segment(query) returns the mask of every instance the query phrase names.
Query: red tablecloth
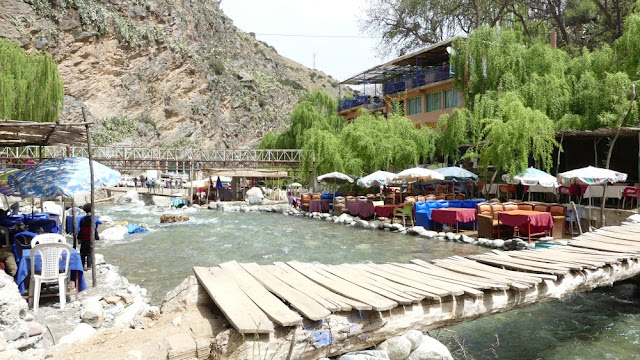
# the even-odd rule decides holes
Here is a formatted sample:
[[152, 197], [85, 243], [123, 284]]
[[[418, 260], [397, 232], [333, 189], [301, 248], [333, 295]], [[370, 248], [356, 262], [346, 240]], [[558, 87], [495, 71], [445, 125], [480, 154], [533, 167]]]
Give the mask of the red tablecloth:
[[453, 225], [458, 222], [463, 223], [471, 222], [476, 220], [476, 209], [466, 208], [439, 208], [437, 209], [433, 209], [431, 215], [431, 219], [435, 222], [442, 224]]
[[512, 211], [499, 212], [498, 216], [501, 223], [514, 227], [521, 227], [529, 224], [533, 227], [549, 228], [549, 229], [553, 227], [553, 218], [550, 212], [543, 212], [523, 210], [514, 210]]
[[330, 204], [329, 201], [325, 200], [319, 200], [315, 199], [317, 200], [311, 200], [310, 203], [309, 208], [309, 212], [328, 212], [330, 208]]
[[393, 213], [394, 208], [400, 208], [404, 207], [404, 204], [398, 204], [394, 205], [389, 205], [377, 206], [374, 208], [374, 212], [380, 217], [391, 218]]
[[368, 201], [352, 201], [347, 203], [347, 208], [349, 212], [352, 216], [358, 216], [361, 218], [368, 218], [373, 216], [374, 212], [374, 207], [372, 203]]

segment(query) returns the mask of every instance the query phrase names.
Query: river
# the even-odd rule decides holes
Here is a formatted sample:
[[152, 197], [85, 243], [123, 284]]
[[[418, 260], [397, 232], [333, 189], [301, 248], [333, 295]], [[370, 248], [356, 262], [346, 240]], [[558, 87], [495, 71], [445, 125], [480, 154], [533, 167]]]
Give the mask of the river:
[[[267, 264], [276, 261], [294, 260], [334, 264], [370, 262], [406, 262], [412, 259], [430, 260], [455, 255], [467, 255], [486, 252], [485, 248], [467, 244], [436, 241], [386, 232], [365, 230], [335, 225], [327, 222], [265, 213], [236, 213], [189, 209], [182, 212], [191, 218], [187, 223], [157, 224], [163, 210], [125, 205], [106, 205], [98, 207], [98, 215], [115, 220], [149, 224], [151, 230], [147, 233], [127, 235], [122, 241], [99, 241], [95, 251], [104, 254], [106, 261], [120, 267], [121, 274], [149, 291], [152, 303], [159, 304], [164, 295], [192, 273], [192, 266], [212, 266], [231, 260]], [[457, 334], [470, 354], [476, 359], [627, 359], [640, 358], [640, 299], [628, 300], [617, 298], [613, 290], [598, 290], [587, 294], [579, 294], [560, 301], [551, 302], [490, 316], [451, 327]]]

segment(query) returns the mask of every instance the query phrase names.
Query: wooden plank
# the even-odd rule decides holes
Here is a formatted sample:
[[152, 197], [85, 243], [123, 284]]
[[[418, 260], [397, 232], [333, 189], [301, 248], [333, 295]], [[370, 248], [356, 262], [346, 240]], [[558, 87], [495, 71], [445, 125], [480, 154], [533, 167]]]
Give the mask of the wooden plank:
[[221, 274], [221, 269], [217, 268], [193, 267], [194, 273], [213, 300], [237, 331], [244, 334], [266, 333], [270, 333], [274, 332], [274, 327], [272, 322], [268, 318], [234, 282]]
[[462, 287], [446, 280], [432, 277], [420, 272], [390, 264], [380, 264], [378, 267], [391, 273], [397, 274], [409, 279], [415, 280], [424, 284], [437, 287], [443, 289], [452, 293], [452, 295], [459, 296], [463, 295], [465, 292]]
[[[302, 274], [287, 264], [280, 262], [274, 262], [274, 264], [290, 276], [297, 281], [302, 282], [303, 280], [313, 285], [313, 291], [318, 293], [325, 299], [334, 303], [343, 308], [343, 311], [350, 311], [351, 309], [362, 310], [372, 310], [371, 306], [353, 299], [340, 295], [313, 281]], [[347, 306], [350, 310], [344, 310]]]
[[608, 230], [597, 230], [592, 233], [584, 233], [587, 234], [591, 234], [602, 235], [629, 241], [640, 245], [640, 233], [633, 233], [625, 231], [621, 231], [606, 229]]
[[578, 237], [573, 240], [580, 240], [585, 239], [597, 241], [601, 241], [614, 244], [618, 244], [631, 247], [635, 249], [640, 249], [640, 242], [626, 239], [622, 238], [614, 237], [604, 233], [586, 233], [579, 237]]
[[484, 295], [484, 293], [479, 286], [473, 283], [456, 279], [443, 277], [438, 275], [434, 274], [434, 272], [415, 264], [399, 263], [393, 263], [394, 265], [405, 268], [410, 269], [414, 271], [421, 272], [425, 275], [431, 277], [444, 281], [447, 281], [460, 286], [465, 293], [470, 296], [478, 298], [482, 298]]
[[563, 275], [567, 272], [553, 269], [549, 269], [536, 266], [531, 266], [508, 260], [502, 257], [494, 256], [484, 256], [470, 256], [469, 258], [477, 261], [483, 263], [498, 266], [503, 266], [510, 269], [514, 269], [532, 272], [535, 273], [541, 273], [557, 275]]
[[279, 299], [262, 286], [259, 282], [248, 273], [235, 261], [219, 264], [219, 266], [227, 276], [233, 278], [245, 294], [274, 322], [282, 326], [289, 326], [302, 323], [302, 317], [297, 313], [293, 311]]
[[573, 241], [569, 242], [568, 246], [589, 248], [590, 249], [602, 250], [615, 252], [626, 253], [632, 253], [637, 252], [627, 247], [618, 245], [614, 245], [606, 243], [596, 241], [588, 240], [580, 240], [578, 241]]
[[453, 295], [449, 291], [432, 286], [423, 284], [394, 274], [389, 273], [386, 271], [381, 270], [369, 264], [359, 264], [355, 266], [366, 271], [385, 278], [391, 281], [395, 282], [431, 293], [437, 295], [435, 296], [445, 297]]
[[291, 304], [291, 306], [308, 318], [315, 321], [323, 319], [329, 316], [332, 312], [322, 306], [312, 298], [294, 288], [291, 287], [263, 269], [257, 263], [244, 263], [240, 265], [266, 288]]
[[449, 286], [454, 285], [464, 293], [468, 295], [473, 297], [480, 298], [484, 296], [484, 292], [473, 287], [469, 284], [458, 280], [452, 279], [447, 279], [429, 274], [427, 270], [418, 266], [414, 264], [392, 263], [393, 266], [406, 270], [411, 270], [412, 273], [417, 273], [417, 275], [414, 275], [416, 279], [420, 279], [424, 281], [428, 284], [432, 283], [436, 285], [442, 282], [449, 284]]
[[597, 256], [605, 258], [615, 258], [619, 261], [624, 261], [630, 259], [637, 259], [640, 255], [627, 253], [613, 252], [600, 249], [593, 249], [581, 247], [567, 246], [563, 247], [561, 251], [565, 251], [580, 254], [588, 254], [593, 256]]
[[518, 282], [513, 279], [509, 279], [497, 274], [485, 273], [476, 269], [471, 270], [454, 260], [445, 259], [441, 261], [439, 260], [434, 262], [433, 266], [467, 275], [476, 275], [481, 276], [487, 280], [485, 281], [491, 281], [495, 284], [499, 284], [499, 286], [492, 286], [492, 290], [507, 290], [512, 287], [513, 287], [519, 290], [525, 290], [531, 288], [532, 284]]
[[465, 271], [460, 271], [431, 264], [419, 259], [415, 259], [410, 261], [415, 265], [416, 265], [427, 270], [427, 273], [435, 276], [458, 280], [470, 284], [472, 287], [483, 290], [503, 290], [509, 287], [508, 283], [505, 281], [496, 281], [494, 277], [482, 276], [482, 273]]
[[[491, 278], [498, 276], [507, 280], [512, 279], [524, 284], [532, 285], [532, 286], [542, 282], [544, 278], [537, 274], [533, 274], [499, 268], [481, 263], [459, 256], [454, 256], [449, 258], [452, 264], [460, 265], [469, 270], [476, 270], [474, 274], [485, 274]], [[557, 277], [550, 275], [543, 275], [555, 280]]]
[[352, 271], [348, 268], [338, 268], [327, 265], [315, 265], [332, 275], [355, 284], [380, 295], [397, 302], [401, 305], [410, 305], [419, 300], [414, 300], [412, 296], [407, 295], [401, 292], [397, 292], [390, 288], [386, 288], [379, 283], [375, 283], [370, 279]]
[[[491, 257], [493, 256], [503, 258], [510, 261], [525, 265], [537, 267], [544, 269], [556, 270], [566, 272], [573, 270], [569, 267], [557, 264], [524, 259], [510, 256], [503, 253], [488, 253], [483, 256]], [[583, 270], [580, 266], [575, 270]]]
[[312, 298], [321, 305], [332, 312], [339, 311], [351, 311], [352, 307], [346, 304], [340, 305], [328, 300], [324, 296], [320, 295], [321, 291], [317, 291], [316, 286], [328, 291], [305, 277], [301, 279], [296, 279], [287, 272], [274, 265], [262, 265], [262, 268], [293, 288], [303, 293]]
[[544, 260], [548, 259], [551, 261], [555, 261], [559, 263], [574, 264], [582, 266], [588, 268], [592, 269], [596, 269], [602, 267], [606, 265], [604, 262], [590, 259], [586, 256], [570, 255], [566, 253], [560, 253], [555, 251], [551, 251], [547, 252], [534, 250], [529, 252], [528, 256], [537, 259]]
[[541, 255], [525, 251], [511, 251], [508, 255], [503, 252], [499, 250], [494, 250], [494, 253], [500, 256], [505, 256], [534, 262], [535, 263], [545, 263], [551, 265], [555, 265], [562, 268], [567, 268], [567, 269], [580, 271], [584, 269], [586, 265], [579, 264], [557, 260], [551, 254]]
[[425, 299], [436, 301], [442, 300], [438, 295], [422, 290], [418, 289], [395, 282], [389, 280], [385, 278], [371, 273], [363, 269], [358, 268], [351, 264], [338, 265], [346, 267], [355, 272], [376, 282], [380, 283], [389, 288], [395, 289], [396, 291], [400, 291], [407, 294]]
[[335, 292], [347, 297], [353, 298], [356, 300], [371, 306], [373, 310], [380, 311], [389, 310], [398, 306], [397, 302], [395, 302], [354, 284], [344, 281], [335, 281], [326, 277], [322, 274], [315, 271], [310, 265], [295, 261], [287, 262], [287, 264], [298, 271], [303, 275]]

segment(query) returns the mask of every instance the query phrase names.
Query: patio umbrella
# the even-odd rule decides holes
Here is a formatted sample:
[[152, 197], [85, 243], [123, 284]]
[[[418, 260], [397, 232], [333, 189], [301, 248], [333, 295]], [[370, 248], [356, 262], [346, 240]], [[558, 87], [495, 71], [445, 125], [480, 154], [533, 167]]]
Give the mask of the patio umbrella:
[[354, 180], [350, 177], [349, 176], [339, 172], [332, 172], [317, 177], [317, 180], [329, 183], [333, 183], [336, 184], [350, 182], [348, 183], [353, 183]]
[[295, 182], [291, 184], [290, 183], [290, 187], [302, 187], [302, 184]]
[[357, 185], [364, 187], [372, 187], [377, 185], [381, 187], [390, 183], [392, 179], [396, 178], [396, 174], [389, 172], [380, 170], [370, 174], [357, 180]]
[[[19, 192], [24, 197], [43, 197], [72, 196], [90, 193], [91, 189], [89, 162], [88, 158], [78, 157], [56, 159], [47, 159], [32, 167], [21, 170], [10, 175], [8, 180], [12, 189]], [[94, 171], [94, 186], [115, 186], [120, 178], [120, 173], [94, 161], [93, 165]]]
[[9, 186], [8, 182], [8, 179], [10, 175], [19, 171], [21, 170], [19, 169], [10, 168], [6, 168], [4, 169], [0, 169], [0, 193], [1, 193], [6, 196], [10, 196], [14, 194], [16, 192]]
[[607, 169], [589, 166], [587, 167], [581, 168], [558, 174], [557, 178], [559, 182], [565, 185], [575, 184], [586, 185], [601, 185], [607, 183], [612, 183], [624, 181], [627, 179], [627, 174]]
[[415, 168], [406, 169], [397, 174], [393, 180], [403, 180], [407, 182], [425, 181], [440, 180], [444, 180], [445, 176], [442, 174], [433, 170], [428, 169], [424, 168], [415, 167]]
[[447, 167], [435, 169], [434, 171], [443, 175], [445, 180], [464, 181], [478, 180], [478, 176], [475, 174], [465, 169], [455, 166]]
[[[589, 166], [587, 167], [581, 168], [558, 174], [557, 177], [559, 182], [565, 185], [575, 184], [584, 185], [600, 185], [624, 181], [627, 179], [627, 174], [607, 169]], [[589, 216], [590, 222], [592, 217], [591, 212], [591, 197], [589, 197]], [[603, 197], [601, 215], [603, 219], [604, 203], [604, 194]]]
[[517, 174], [512, 180], [509, 174], [503, 174], [502, 179], [506, 182], [512, 184], [520, 184], [529, 186], [538, 185], [538, 184], [544, 187], [558, 187], [558, 183], [557, 178], [543, 171], [530, 167]]

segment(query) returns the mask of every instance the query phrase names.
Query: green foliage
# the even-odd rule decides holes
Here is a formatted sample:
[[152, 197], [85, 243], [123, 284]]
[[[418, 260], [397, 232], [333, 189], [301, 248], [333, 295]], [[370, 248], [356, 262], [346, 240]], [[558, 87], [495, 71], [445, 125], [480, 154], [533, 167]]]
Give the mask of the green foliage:
[[291, 115], [291, 126], [281, 134], [267, 133], [258, 147], [265, 148], [295, 148], [305, 150], [303, 161], [303, 174], [307, 174], [309, 170], [315, 169], [319, 173], [339, 171], [355, 174], [363, 174], [382, 169], [399, 168], [414, 166], [431, 156], [435, 150], [435, 133], [428, 128], [418, 129], [413, 122], [403, 116], [395, 115], [388, 119], [364, 112], [346, 127], [344, 119], [336, 115], [337, 107], [336, 101], [324, 92], [317, 91], [307, 95], [306, 99], [296, 105]]
[[470, 148], [465, 156], [469, 158], [479, 157], [480, 165], [485, 167], [492, 165], [499, 170], [514, 173], [525, 168], [531, 158], [542, 168], [548, 169], [554, 149], [553, 130], [561, 129], [591, 130], [604, 127], [634, 126], [640, 120], [637, 101], [632, 104], [630, 116], [625, 118], [632, 96], [632, 83], [638, 83], [640, 75], [637, 70], [640, 56], [640, 41], [637, 33], [640, 29], [640, 16], [631, 15], [625, 24], [625, 32], [612, 47], [606, 46], [592, 51], [585, 49], [572, 56], [563, 50], [553, 49], [545, 42], [525, 37], [518, 30], [483, 27], [472, 33], [466, 40], [458, 39], [453, 43], [455, 51], [452, 62], [456, 72], [456, 84], [464, 87], [466, 110], [455, 110], [450, 116], [443, 116], [439, 125], [440, 135], [438, 149], [445, 155], [454, 156], [458, 146], [466, 141], [473, 144], [482, 141], [483, 145]]
[[277, 80], [281, 85], [289, 87], [295, 90], [303, 90], [305, 89], [303, 85], [300, 84], [300, 83], [293, 79], [285, 78], [287, 79], [279, 79]]
[[63, 105], [63, 86], [58, 71], [56, 63], [49, 53], [41, 53], [27, 54], [17, 45], [7, 40], [0, 39], [0, 119], [19, 120], [37, 122], [55, 122]]
[[194, 145], [192, 140], [186, 137], [183, 137], [179, 139], [172, 142], [161, 145], [164, 147], [177, 148], [182, 148], [191, 147]]
[[138, 129], [138, 121], [127, 116], [120, 115], [108, 118], [102, 119], [97, 122], [100, 130], [92, 133], [91, 135], [92, 143], [98, 146], [104, 146], [116, 144], [128, 138], [137, 135]]

